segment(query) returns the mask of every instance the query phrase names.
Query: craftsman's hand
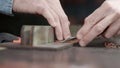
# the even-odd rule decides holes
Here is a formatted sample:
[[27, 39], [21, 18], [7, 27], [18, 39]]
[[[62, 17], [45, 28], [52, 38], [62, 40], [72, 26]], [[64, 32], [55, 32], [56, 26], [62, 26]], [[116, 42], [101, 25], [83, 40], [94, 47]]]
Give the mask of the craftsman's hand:
[[58, 40], [61, 40], [66, 39], [71, 36], [69, 28], [70, 23], [68, 19], [68, 18], [64, 12], [62, 8], [59, 0], [53, 0], [55, 1], [49, 0], [14, 0], [13, 7], [13, 11], [16, 12], [27, 13], [34, 14], [43, 15], [48, 21], [51, 26], [55, 28], [56, 35]]
[[109, 38], [113, 36], [120, 35], [120, 6], [119, 8], [120, 4], [120, 0], [106, 0], [102, 5], [101, 7], [100, 7], [89, 16], [85, 19], [85, 22], [82, 28], [78, 31], [77, 36], [77, 38], [81, 41], [79, 42], [81, 46], [85, 46], [90, 42], [96, 37], [102, 33], [104, 32], [104, 36], [107, 38]]

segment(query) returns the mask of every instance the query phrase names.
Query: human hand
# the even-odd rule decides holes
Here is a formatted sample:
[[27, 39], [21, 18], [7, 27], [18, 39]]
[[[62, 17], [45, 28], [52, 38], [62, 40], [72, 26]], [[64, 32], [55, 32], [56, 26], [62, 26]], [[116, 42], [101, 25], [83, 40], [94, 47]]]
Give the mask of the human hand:
[[59, 0], [53, 0], [55, 1], [47, 0], [14, 0], [13, 7], [13, 11], [16, 12], [27, 13], [34, 14], [43, 15], [48, 21], [51, 26], [55, 28], [56, 35], [58, 40], [61, 40], [66, 39], [71, 36], [69, 28], [70, 23], [67, 16], [66, 15], [63, 10]]
[[102, 33], [104, 32], [104, 36], [107, 38], [110, 38], [111, 37], [120, 35], [120, 9], [119, 4], [120, 6], [120, 0], [107, 0], [100, 6], [102, 7], [100, 7], [96, 10], [89, 16], [85, 19], [85, 22], [82, 28], [78, 31], [77, 36], [77, 38], [81, 41], [79, 42], [81, 46], [85, 46], [90, 42], [96, 37]]

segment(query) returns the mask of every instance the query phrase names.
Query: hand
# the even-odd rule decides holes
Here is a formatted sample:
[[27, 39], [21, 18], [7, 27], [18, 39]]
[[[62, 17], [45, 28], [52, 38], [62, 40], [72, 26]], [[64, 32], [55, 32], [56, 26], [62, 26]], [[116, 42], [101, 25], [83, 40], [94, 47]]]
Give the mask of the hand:
[[120, 4], [120, 0], [106, 0], [102, 5], [101, 7], [100, 7], [96, 10], [89, 16], [85, 19], [85, 22], [82, 28], [78, 31], [77, 36], [77, 38], [81, 41], [79, 42], [81, 46], [85, 46], [90, 42], [96, 37], [102, 33], [104, 32], [104, 36], [107, 38], [110, 38], [111, 37], [120, 35], [120, 6], [119, 8]]
[[51, 26], [55, 28], [56, 35], [58, 40], [61, 40], [66, 39], [71, 36], [69, 28], [70, 23], [68, 19], [68, 18], [64, 12], [59, 1], [60, 0], [53, 0], [55, 1], [47, 0], [14, 0], [13, 7], [13, 11], [16, 12], [27, 13], [34, 14], [43, 15], [48, 21]]

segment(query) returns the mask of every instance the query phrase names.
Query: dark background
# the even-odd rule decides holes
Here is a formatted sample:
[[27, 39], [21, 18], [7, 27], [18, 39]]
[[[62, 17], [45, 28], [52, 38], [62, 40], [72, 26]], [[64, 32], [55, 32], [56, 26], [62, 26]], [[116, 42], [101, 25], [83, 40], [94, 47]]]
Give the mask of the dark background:
[[[61, 0], [61, 3], [65, 11], [65, 12], [68, 16], [71, 23], [72, 24], [83, 24], [84, 22], [84, 18], [88, 16], [90, 14], [103, 3], [104, 0]], [[0, 14], [0, 32], [6, 32], [14, 34], [19, 36], [20, 34], [20, 30], [23, 24], [24, 25], [48, 25], [48, 22], [41, 16], [36, 15], [22, 14], [15, 14], [13, 17], [4, 15], [2, 14]]]

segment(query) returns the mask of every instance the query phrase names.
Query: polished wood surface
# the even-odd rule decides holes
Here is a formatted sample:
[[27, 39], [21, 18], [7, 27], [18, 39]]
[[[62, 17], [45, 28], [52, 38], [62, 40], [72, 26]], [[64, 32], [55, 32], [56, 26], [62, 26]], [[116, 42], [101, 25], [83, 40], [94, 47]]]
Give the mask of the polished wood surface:
[[114, 49], [98, 48], [84, 48], [76, 47], [72, 47], [70, 48], [69, 48], [61, 50], [56, 51], [42, 50], [22, 49], [11, 49], [1, 50], [0, 53], [0, 68], [120, 68], [120, 50], [118, 49]]

